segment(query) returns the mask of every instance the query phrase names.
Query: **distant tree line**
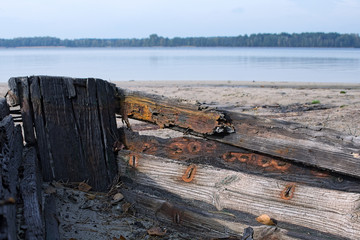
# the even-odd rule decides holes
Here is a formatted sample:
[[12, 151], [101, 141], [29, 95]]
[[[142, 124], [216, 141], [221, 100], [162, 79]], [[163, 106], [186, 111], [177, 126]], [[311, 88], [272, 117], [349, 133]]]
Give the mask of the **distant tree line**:
[[350, 34], [328, 33], [316, 32], [318, 33], [295, 33], [291, 34], [287, 33], [273, 34], [259, 34], [243, 35], [231, 37], [184, 37], [167, 38], [152, 34], [147, 38], [137, 39], [139, 38], [123, 39], [103, 39], [89, 38], [69, 40], [70, 39], [61, 39], [53, 37], [36, 37], [26, 38], [0, 39], [0, 47], [40, 47], [44, 46], [55, 47], [139, 47], [179, 47], [183, 46], [204, 47], [315, 47], [338, 48], [360, 48], [360, 39], [359, 34]]

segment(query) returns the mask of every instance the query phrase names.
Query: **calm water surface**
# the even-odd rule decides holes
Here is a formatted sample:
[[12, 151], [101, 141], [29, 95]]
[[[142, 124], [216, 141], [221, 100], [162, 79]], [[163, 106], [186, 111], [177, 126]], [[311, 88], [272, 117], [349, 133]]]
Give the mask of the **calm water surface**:
[[113, 81], [146, 80], [199, 80], [286, 81], [311, 82], [337, 82], [360, 83], [360, 49], [334, 49], [300, 48], [24, 48], [8, 49], [2, 48], [0, 52], [0, 82], [6, 82], [10, 77], [17, 76], [42, 75], [55, 75], [75, 77], [95, 77]]

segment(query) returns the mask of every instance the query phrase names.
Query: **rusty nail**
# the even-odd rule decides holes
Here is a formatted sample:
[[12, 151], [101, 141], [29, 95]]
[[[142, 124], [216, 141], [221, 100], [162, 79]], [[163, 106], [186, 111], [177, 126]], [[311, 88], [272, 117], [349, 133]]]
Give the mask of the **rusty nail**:
[[285, 200], [289, 200], [293, 198], [295, 189], [295, 184], [293, 183], [289, 183], [291, 184], [287, 184], [281, 193], [281, 198]]
[[190, 165], [186, 170], [183, 176], [182, 175], [182, 180], [186, 182], [191, 182], [193, 179], [195, 175], [196, 171], [196, 165]]
[[190, 142], [187, 146], [188, 151], [191, 153], [196, 153], [200, 151], [201, 149], [201, 144], [198, 142], [193, 141], [195, 142]]
[[129, 165], [135, 168], [138, 166], [138, 157], [135, 155], [129, 155]]
[[222, 158], [227, 162], [233, 162], [237, 159], [232, 152], [228, 152], [228, 153], [223, 154]]
[[240, 162], [245, 162], [249, 161], [249, 160], [251, 156], [251, 154], [243, 154], [239, 156], [238, 159]]
[[184, 144], [179, 142], [174, 142], [172, 143], [171, 143], [169, 147], [171, 151], [171, 154], [176, 155], [176, 154], [180, 154], [182, 153], [184, 148], [185, 148]]

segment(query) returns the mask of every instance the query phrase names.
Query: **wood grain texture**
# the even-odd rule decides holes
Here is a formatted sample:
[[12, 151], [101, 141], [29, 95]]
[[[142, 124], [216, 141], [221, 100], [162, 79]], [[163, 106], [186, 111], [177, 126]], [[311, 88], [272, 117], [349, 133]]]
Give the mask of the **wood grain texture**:
[[[82, 162], [86, 168], [74, 168], [77, 169], [82, 169], [82, 174], [87, 174], [92, 180], [88, 183], [96, 189], [106, 190], [111, 183], [112, 179], [108, 174], [106, 155], [106, 148], [102, 134], [111, 134], [102, 132], [102, 129], [113, 129], [114, 126], [107, 125], [105, 126], [101, 126], [100, 114], [98, 106], [96, 83], [96, 79], [88, 79], [81, 81], [79, 78], [77, 81], [83, 83], [87, 87], [83, 87], [79, 84], [75, 85], [77, 96], [76, 98], [72, 99], [74, 117], [79, 133], [82, 152], [83, 155]], [[79, 149], [74, 148], [74, 151], [78, 151]], [[115, 118], [115, 113], [113, 113], [113, 118]]]
[[[307, 186], [299, 183], [293, 183], [222, 169], [200, 164], [196, 164], [196, 174], [191, 182], [183, 182], [182, 177], [188, 168], [187, 164], [177, 161], [140, 154], [119, 152], [121, 161], [128, 163], [135, 157], [137, 162], [136, 167], [129, 168], [121, 167], [121, 174], [129, 177], [138, 184], [150, 187], [154, 189], [161, 189], [180, 196], [190, 202], [195, 200], [204, 202], [213, 205], [217, 210], [230, 209], [258, 216], [264, 213], [277, 220], [279, 228], [289, 224], [337, 236], [346, 236], [352, 240], [360, 235], [359, 209], [360, 199], [359, 193], [349, 193]], [[288, 191], [291, 198], [286, 200], [281, 197], [282, 193], [288, 189], [290, 183], [295, 188]]]
[[[120, 108], [125, 109], [118, 112], [125, 114], [133, 118], [154, 123], [162, 127], [170, 127], [183, 129], [193, 134], [201, 134], [210, 139], [238, 147], [261, 153], [336, 172], [346, 175], [360, 178], [360, 140], [358, 137], [346, 135], [342, 133], [329, 129], [305, 126], [297, 123], [269, 119], [243, 114], [226, 111], [219, 109], [213, 110], [207, 109], [200, 105], [182, 104], [179, 100], [166, 98], [159, 96], [138, 92], [132, 92], [124, 90], [118, 88], [119, 95], [123, 102]], [[219, 129], [223, 129], [218, 131], [213, 129]]]
[[29, 79], [26, 77], [22, 77], [20, 78], [16, 78], [15, 81], [16, 82], [19, 102], [20, 103], [21, 117], [23, 123], [24, 135], [25, 141], [27, 144], [34, 145], [36, 141], [33, 126], [34, 125], [33, 120], [33, 111], [30, 96], [30, 87], [29, 87], [31, 79]]
[[111, 84], [99, 79], [76, 79], [60, 77], [42, 76], [33, 76], [28, 78], [11, 78], [8, 85], [12, 87], [12, 92], [18, 96], [21, 109], [26, 143], [32, 145], [36, 143], [39, 154], [43, 178], [46, 181], [59, 180], [79, 182], [86, 181], [96, 190], [105, 191], [118, 171], [112, 147], [116, 139], [115, 102], [115, 85]]
[[189, 137], [182, 137], [165, 139], [153, 136], [142, 135], [125, 128], [120, 128], [119, 131], [126, 148], [132, 151], [186, 162], [188, 164], [194, 164], [199, 163], [221, 168], [248, 173], [290, 182], [297, 182], [311, 186], [336, 190], [360, 193], [360, 185], [358, 179], [328, 171], [295, 163], [291, 161], [271, 156], [265, 154], [257, 153], [244, 149], [215, 141], [204, 139]]
[[237, 133], [219, 137], [211, 136], [208, 138], [221, 142], [235, 146], [270, 155], [279, 157], [324, 169], [359, 178], [360, 176], [360, 159], [359, 155], [360, 149], [360, 139], [353, 136], [349, 136], [333, 130], [318, 128], [314, 129], [300, 124], [262, 118], [243, 114], [227, 112], [227, 114], [232, 121]]
[[[33, 115], [34, 127], [36, 135], [37, 141], [37, 149], [40, 159], [40, 167], [42, 171], [42, 174], [44, 181], [50, 181], [55, 178], [54, 168], [53, 163], [53, 159], [51, 153], [48, 149], [49, 148], [48, 141], [48, 137], [45, 123], [46, 124], [44, 116], [44, 107], [42, 103], [42, 97], [40, 85], [40, 78], [36, 76], [32, 78], [30, 87], [31, 101], [33, 111]], [[17, 89], [16, 92], [21, 91], [21, 89]]]
[[[152, 217], [151, 216], [164, 223], [181, 232], [185, 232], [195, 238], [193, 239], [207, 239], [235, 237], [240, 239], [244, 233], [244, 229], [250, 226], [249, 225], [242, 223], [241, 219], [237, 219], [230, 215], [228, 215], [224, 212], [209, 211], [176, 202], [171, 202], [171, 200], [164, 200], [150, 193], [145, 193], [141, 191], [121, 189], [127, 200], [131, 202], [139, 213]], [[287, 231], [278, 227], [254, 225], [255, 226], [251, 226], [254, 230], [254, 239], [259, 240], [264, 239], [294, 240], [300, 238], [288, 236]]]
[[233, 130], [231, 124], [226, 119], [222, 113], [212, 109], [203, 109], [199, 106], [184, 103], [179, 100], [166, 98], [166, 97], [148, 94], [141, 92], [130, 91], [118, 88], [117, 87], [118, 95], [118, 114], [128, 116], [136, 119], [155, 123], [162, 127], [176, 126], [203, 134], [209, 134], [227, 132], [232, 132]]

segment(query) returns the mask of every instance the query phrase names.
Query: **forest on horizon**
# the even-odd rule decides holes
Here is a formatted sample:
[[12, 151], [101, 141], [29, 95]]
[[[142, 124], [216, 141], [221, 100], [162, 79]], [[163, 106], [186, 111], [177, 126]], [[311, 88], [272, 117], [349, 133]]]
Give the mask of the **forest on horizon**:
[[92, 38], [70, 39], [62, 39], [54, 37], [27, 37], [8, 39], [0, 39], [0, 47], [10, 48], [15, 47], [308, 47], [331, 48], [360, 48], [360, 38], [359, 34], [351, 34], [329, 33], [318, 32], [314, 33], [283, 33], [277, 34], [263, 33], [247, 35], [242, 35], [230, 37], [178, 37], [170, 38], [159, 36], [156, 34], [152, 34], [147, 38], [138, 38], [108, 39]]

